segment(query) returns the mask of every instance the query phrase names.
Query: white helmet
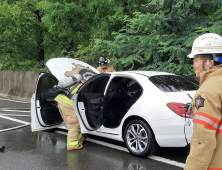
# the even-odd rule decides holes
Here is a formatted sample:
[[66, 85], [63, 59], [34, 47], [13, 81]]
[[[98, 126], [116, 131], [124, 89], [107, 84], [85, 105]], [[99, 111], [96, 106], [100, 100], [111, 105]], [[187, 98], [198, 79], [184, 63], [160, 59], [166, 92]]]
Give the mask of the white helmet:
[[200, 54], [213, 54], [213, 59], [216, 61], [221, 62], [219, 58], [221, 57], [215, 55], [218, 54], [222, 54], [222, 37], [220, 35], [213, 33], [207, 33], [202, 35], [198, 37], [197, 37], [193, 43], [192, 50], [190, 54], [187, 56], [190, 58], [194, 58], [195, 55]]

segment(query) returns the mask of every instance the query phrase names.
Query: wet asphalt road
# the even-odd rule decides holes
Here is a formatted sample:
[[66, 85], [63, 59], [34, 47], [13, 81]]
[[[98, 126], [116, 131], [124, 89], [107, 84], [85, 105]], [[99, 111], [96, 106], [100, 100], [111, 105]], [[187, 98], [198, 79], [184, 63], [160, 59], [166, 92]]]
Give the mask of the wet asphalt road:
[[[78, 170], [115, 170], [119, 169], [130, 170], [182, 170], [182, 168], [146, 158], [143, 159], [135, 157], [126, 152], [120, 151], [120, 150], [104, 146], [87, 141], [84, 144], [83, 150], [69, 151], [66, 150], [66, 136], [59, 133], [42, 131], [40, 132], [31, 132], [30, 126], [5, 132], [1, 132], [1, 130], [22, 125], [24, 124], [0, 117], [0, 146], [4, 145], [6, 148], [4, 152], [0, 152], [0, 170], [36, 170], [40, 169], [49, 170], [67, 170], [71, 169]], [[0, 98], [0, 116], [3, 115], [13, 119], [22, 120], [27, 122], [31, 122], [30, 111], [30, 103], [19, 103], [11, 101], [1, 100]], [[172, 160], [181, 163], [185, 162], [187, 155], [187, 148], [160, 148], [155, 155], [164, 158]], [[119, 142], [89, 135], [87, 136], [91, 138], [118, 146], [124, 146], [123, 142]]]

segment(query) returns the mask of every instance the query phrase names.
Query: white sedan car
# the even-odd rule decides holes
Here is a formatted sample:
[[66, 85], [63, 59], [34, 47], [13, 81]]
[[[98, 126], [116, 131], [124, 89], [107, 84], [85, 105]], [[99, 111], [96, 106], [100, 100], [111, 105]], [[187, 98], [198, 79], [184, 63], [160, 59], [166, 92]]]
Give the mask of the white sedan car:
[[[198, 87], [198, 82], [190, 78], [184, 76], [161, 72], [149, 71], [126, 71], [122, 72], [116, 72], [100, 74], [96, 75], [85, 83], [72, 98], [73, 106], [81, 127], [82, 134], [90, 134], [125, 142], [127, 148], [134, 156], [143, 157], [154, 153], [158, 147], [184, 147], [190, 143], [192, 134], [193, 124], [186, 112], [185, 104], [191, 102], [190, 96], [193, 97]], [[80, 64], [88, 66], [96, 72], [97, 70], [87, 64], [77, 60], [64, 58], [56, 58], [48, 61], [47, 65], [52, 74], [46, 73], [40, 73], [36, 88], [31, 100], [31, 126], [33, 131], [43, 130], [58, 127], [64, 127], [63, 119], [61, 117], [57, 106], [53, 99], [57, 95], [52, 87], [58, 83], [58, 81], [65, 77], [64, 73], [70, 65], [72, 63]]]

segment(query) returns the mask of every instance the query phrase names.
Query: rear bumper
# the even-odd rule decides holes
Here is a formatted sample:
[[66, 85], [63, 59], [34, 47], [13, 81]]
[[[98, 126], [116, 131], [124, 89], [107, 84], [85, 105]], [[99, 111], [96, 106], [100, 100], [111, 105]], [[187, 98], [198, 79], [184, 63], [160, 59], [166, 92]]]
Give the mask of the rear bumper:
[[184, 147], [188, 145], [188, 144], [185, 139], [185, 135], [183, 134], [178, 134], [176, 135], [156, 135], [156, 140], [159, 146], [162, 147]]
[[[184, 118], [177, 116], [176, 117], [172, 119], [162, 120], [158, 121], [148, 122], [152, 128], [153, 131], [156, 139], [156, 141], [160, 147], [184, 147], [188, 145], [192, 136], [192, 132], [193, 126], [185, 126], [186, 123]], [[185, 134], [186, 131], [186, 136]], [[187, 137], [187, 141], [186, 139]]]

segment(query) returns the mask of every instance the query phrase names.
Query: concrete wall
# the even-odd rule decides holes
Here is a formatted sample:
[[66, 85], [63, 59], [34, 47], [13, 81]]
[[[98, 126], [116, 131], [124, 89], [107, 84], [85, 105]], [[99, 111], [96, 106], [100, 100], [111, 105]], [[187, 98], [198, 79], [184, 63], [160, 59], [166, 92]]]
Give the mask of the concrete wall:
[[39, 72], [31, 72], [13, 71], [0, 71], [0, 97], [6, 98], [15, 99], [26, 101], [30, 101], [32, 95], [35, 89], [36, 84], [39, 74]]
[[[12, 99], [22, 100], [25, 101], [30, 101], [32, 95], [35, 90], [36, 84], [39, 74], [39, 72], [31, 72], [13, 71], [0, 71], [0, 97]], [[198, 78], [194, 77], [191, 77], [197, 80], [198, 80]]]

